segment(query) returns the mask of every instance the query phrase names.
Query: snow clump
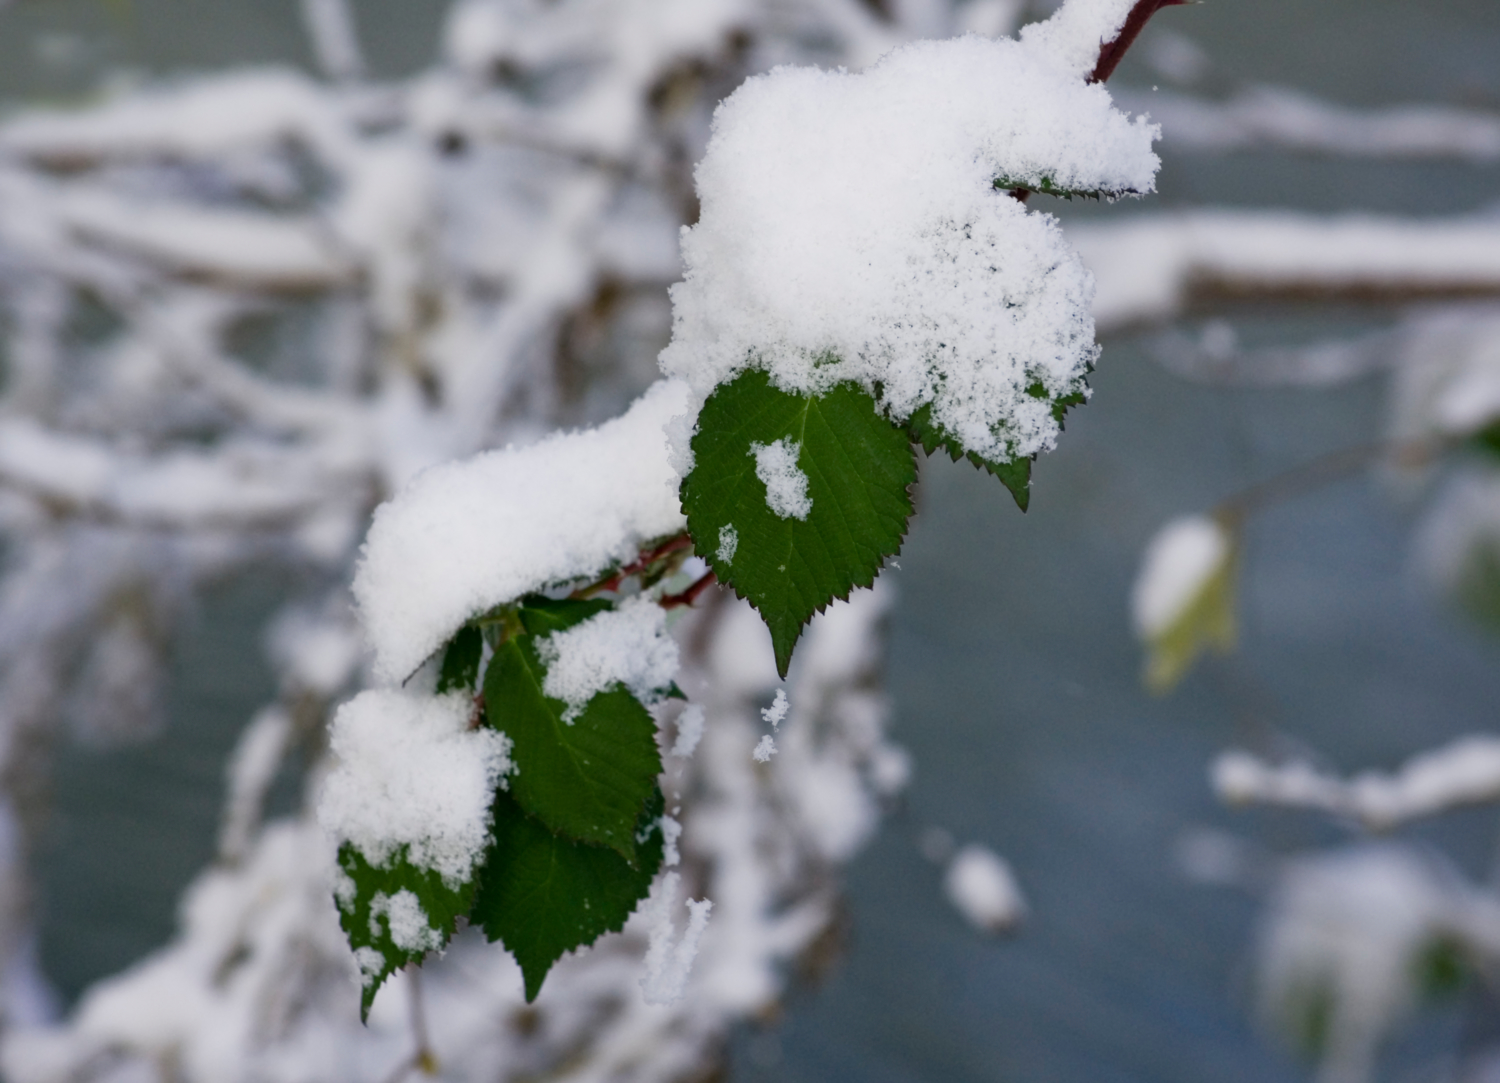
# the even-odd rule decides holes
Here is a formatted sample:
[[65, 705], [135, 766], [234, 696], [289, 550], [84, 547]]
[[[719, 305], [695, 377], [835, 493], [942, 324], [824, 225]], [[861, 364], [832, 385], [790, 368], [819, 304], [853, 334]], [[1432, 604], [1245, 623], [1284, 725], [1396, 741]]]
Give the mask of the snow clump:
[[950, 863], [944, 878], [944, 890], [949, 900], [974, 927], [982, 931], [999, 932], [1012, 928], [1024, 918], [1027, 908], [1018, 884], [1008, 864], [990, 849], [978, 844], [967, 844], [959, 850]]
[[496, 786], [504, 786], [512, 767], [510, 738], [490, 728], [469, 729], [472, 705], [468, 696], [457, 692], [435, 697], [394, 690], [368, 690], [339, 708], [332, 725], [330, 744], [339, 764], [324, 783], [317, 818], [330, 836], [353, 845], [372, 866], [386, 866], [403, 846], [409, 863], [437, 872], [451, 889], [468, 880], [490, 839], [490, 808]]
[[622, 416], [593, 429], [556, 435], [528, 447], [495, 451], [426, 471], [376, 512], [352, 586], [373, 652], [377, 676], [393, 683], [405, 679], [470, 617], [548, 585], [593, 574], [634, 557], [644, 542], [681, 531], [685, 525], [678, 498], [679, 476], [670, 462], [664, 426], [672, 417], [689, 412], [689, 392], [683, 384], [670, 380], [656, 383]]
[[1024, 187], [1140, 194], [1154, 188], [1156, 127], [1115, 110], [1104, 86], [1084, 82], [1101, 43], [1116, 34], [1130, 6], [1122, 0], [1074, 1], [1049, 23], [1019, 40], [972, 37], [907, 44], [862, 73], [783, 67], [747, 81], [718, 108], [709, 148], [695, 175], [702, 208], [699, 223], [683, 232], [684, 281], [673, 287], [674, 337], [660, 358], [665, 373], [688, 381], [701, 398], [747, 369], [764, 369], [782, 391], [817, 395], [849, 380], [876, 394], [890, 417], [902, 422], [927, 405], [938, 428], [970, 451], [998, 462], [1052, 448], [1060, 428], [1049, 399], [1086, 391], [1083, 380], [1097, 356], [1090, 305], [1093, 281], [1049, 214], [1034, 212], [999, 188]]
[[755, 457], [757, 478], [766, 486], [766, 503], [779, 518], [805, 520], [812, 507], [812, 500], [808, 495], [809, 477], [798, 467], [798, 458], [801, 448], [801, 443], [782, 438], [768, 445], [757, 442], [751, 444], [751, 454]]
[[625, 600], [616, 610], [601, 612], [573, 627], [539, 640], [536, 649], [547, 670], [542, 691], [548, 696], [565, 702], [564, 722], [572, 723], [595, 695], [618, 683], [624, 685], [639, 700], [649, 706], [660, 699], [677, 674], [679, 655], [677, 642], [665, 633], [666, 612], [652, 600], [640, 597]]

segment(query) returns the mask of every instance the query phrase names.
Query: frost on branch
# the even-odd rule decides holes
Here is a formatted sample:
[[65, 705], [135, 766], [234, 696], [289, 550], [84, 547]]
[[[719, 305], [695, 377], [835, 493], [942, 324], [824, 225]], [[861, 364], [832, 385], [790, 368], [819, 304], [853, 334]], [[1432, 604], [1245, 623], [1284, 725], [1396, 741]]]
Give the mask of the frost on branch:
[[683, 520], [677, 497], [678, 476], [671, 466], [663, 425], [688, 409], [688, 392], [680, 382], [666, 381], [653, 386], [624, 416], [591, 430], [554, 436], [530, 447], [498, 451], [427, 471], [376, 513], [354, 581], [354, 591], [381, 677], [389, 681], [403, 680], [471, 617], [546, 585], [588, 575], [635, 556], [643, 541], [682, 530]]
[[1462, 806], [1500, 801], [1500, 737], [1473, 735], [1416, 756], [1393, 773], [1365, 771], [1346, 781], [1302, 761], [1273, 764], [1244, 751], [1228, 751], [1217, 757], [1211, 772], [1214, 788], [1222, 800], [1232, 804], [1258, 803], [1288, 807], [1318, 809], [1359, 820], [1373, 830], [1387, 830], [1404, 822]]

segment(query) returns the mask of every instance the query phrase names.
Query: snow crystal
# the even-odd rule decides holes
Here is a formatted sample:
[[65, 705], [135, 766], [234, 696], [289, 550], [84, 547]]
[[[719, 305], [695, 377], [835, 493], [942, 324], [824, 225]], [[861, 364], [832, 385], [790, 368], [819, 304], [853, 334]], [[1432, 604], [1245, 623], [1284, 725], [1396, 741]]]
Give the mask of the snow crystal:
[[317, 815], [325, 830], [338, 839], [353, 844], [371, 865], [385, 865], [402, 845], [411, 864], [437, 871], [451, 888], [468, 879], [489, 837], [492, 793], [510, 771], [510, 738], [489, 728], [468, 729], [472, 704], [461, 692], [432, 698], [393, 690], [367, 691], [340, 707], [333, 721], [330, 744], [339, 762], [324, 784]]
[[401, 889], [394, 895], [378, 892], [372, 901], [370, 923], [372, 935], [379, 937], [379, 918], [385, 917], [392, 941], [397, 948], [407, 952], [423, 952], [439, 948], [442, 944], [442, 933], [432, 927], [417, 895], [408, 889]]
[[719, 535], [719, 543], [716, 555], [718, 560], [726, 564], [731, 563], [737, 550], [739, 539], [737, 529], [731, 524], [720, 527]]
[[1024, 27], [1019, 34], [1022, 42], [1050, 55], [1053, 59], [1078, 76], [1087, 76], [1095, 69], [1102, 46], [1118, 37], [1136, 0], [1069, 0], [1047, 21]]
[[640, 982], [645, 1003], [655, 1005], [670, 1005], [681, 999], [713, 905], [710, 900], [688, 900], [689, 921], [679, 941], [673, 922], [672, 910], [680, 885], [680, 875], [674, 871], [664, 876], [648, 907], [650, 926], [649, 943], [645, 961], [645, 973]]
[[766, 763], [776, 754], [777, 750], [773, 737], [768, 734], [762, 736], [751, 754], [755, 761], [761, 763]]
[[782, 438], [768, 445], [752, 441], [750, 453], [756, 459], [756, 476], [766, 487], [766, 503], [778, 517], [805, 520], [812, 507], [812, 502], [807, 493], [809, 478], [798, 466], [801, 443]]
[[789, 710], [789, 702], [784, 690], [778, 688], [770, 706], [761, 710], [762, 719], [770, 724], [774, 730], [786, 717]]
[[625, 600], [618, 609], [601, 612], [577, 625], [537, 641], [538, 653], [548, 670], [543, 687], [545, 694], [568, 704], [563, 720], [572, 724], [592, 697], [619, 682], [645, 703], [652, 703], [671, 684], [677, 672], [679, 656], [677, 643], [665, 631], [666, 611], [647, 598], [639, 597]]
[[529, 447], [492, 452], [424, 472], [375, 514], [353, 587], [380, 677], [397, 682], [412, 672], [470, 617], [548, 584], [589, 575], [635, 556], [643, 542], [680, 531], [685, 524], [678, 499], [679, 475], [671, 468], [663, 427], [667, 420], [689, 410], [687, 389], [675, 380], [656, 383], [626, 414], [595, 429], [557, 435]]
[[365, 946], [356, 949], [354, 953], [355, 961], [360, 971], [362, 983], [365, 987], [372, 985], [383, 971], [385, 962], [383, 954], [379, 950], [372, 947]]
[[335, 865], [332, 871], [333, 886], [333, 894], [339, 909], [346, 911], [351, 911], [356, 907], [358, 891], [356, 882], [341, 868]]
[[670, 754], [681, 759], [686, 759], [692, 756], [702, 738], [705, 721], [705, 713], [701, 706], [694, 704], [685, 708], [679, 716], [677, 722], [677, 737]]
[[678, 843], [683, 831], [683, 825], [671, 815], [664, 815], [658, 820], [663, 839], [663, 865], [667, 867], [674, 867], [680, 863], [680, 854]]
[[1179, 619], [1200, 594], [1209, 580], [1221, 570], [1231, 553], [1231, 541], [1225, 528], [1212, 518], [1200, 515], [1175, 519], [1159, 530], [1148, 546], [1132, 594], [1133, 619], [1138, 635], [1147, 640], [1157, 637]]
[[944, 881], [944, 889], [950, 901], [971, 924], [983, 931], [997, 932], [1012, 927], [1024, 917], [1026, 905], [1008, 864], [986, 847], [970, 843], [961, 848], [950, 862]]
[[1031, 392], [1039, 385], [1050, 397], [1078, 391], [1097, 353], [1089, 310], [1093, 279], [1065, 243], [1055, 220], [996, 190], [993, 183], [1134, 192], [1151, 190], [1158, 162], [1150, 147], [1157, 128], [1116, 111], [1102, 85], [1088, 85], [1054, 55], [1110, 23], [1121, 1], [1075, 3], [1059, 14], [1060, 29], [1020, 41], [968, 38], [905, 45], [864, 73], [785, 67], [749, 80], [718, 108], [708, 152], [695, 173], [702, 211], [698, 224], [683, 232], [685, 279], [673, 288], [674, 339], [660, 357], [664, 372], [688, 380], [700, 397], [749, 367], [763, 368], [784, 391], [822, 392], [846, 380], [880, 392], [885, 410], [901, 421], [931, 403], [934, 420], [968, 449], [999, 460], [1049, 449], [1060, 429], [1047, 400]]

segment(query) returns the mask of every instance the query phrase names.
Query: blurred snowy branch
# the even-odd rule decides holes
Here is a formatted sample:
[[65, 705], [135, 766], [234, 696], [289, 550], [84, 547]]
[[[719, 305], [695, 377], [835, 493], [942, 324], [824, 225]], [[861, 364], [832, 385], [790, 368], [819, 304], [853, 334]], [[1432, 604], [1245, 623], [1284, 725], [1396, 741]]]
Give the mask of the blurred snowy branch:
[[1245, 751], [1223, 752], [1212, 767], [1212, 785], [1221, 799], [1231, 804], [1264, 804], [1320, 810], [1355, 819], [1373, 830], [1387, 830], [1404, 822], [1467, 805], [1500, 801], [1500, 738], [1478, 734], [1416, 756], [1394, 773], [1366, 772], [1346, 781], [1298, 760], [1272, 765]]

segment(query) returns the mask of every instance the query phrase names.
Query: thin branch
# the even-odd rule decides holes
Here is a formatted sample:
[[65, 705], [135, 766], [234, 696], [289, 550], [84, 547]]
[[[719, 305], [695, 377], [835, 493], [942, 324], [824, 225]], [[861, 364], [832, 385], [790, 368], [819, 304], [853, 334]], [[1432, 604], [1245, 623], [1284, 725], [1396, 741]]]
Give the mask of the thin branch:
[[647, 570], [660, 559], [671, 554], [691, 547], [692, 541], [688, 533], [684, 531], [650, 550], [642, 552], [637, 560], [624, 566], [605, 578], [574, 590], [569, 597], [577, 599], [589, 598], [596, 594], [616, 590], [625, 579]]
[[1414, 439], [1378, 441], [1339, 450], [1301, 464], [1247, 488], [1221, 502], [1213, 511], [1215, 517], [1226, 523], [1234, 524], [1265, 507], [1297, 497], [1350, 475], [1382, 459], [1391, 459], [1398, 465], [1412, 467], [1420, 466], [1456, 446], [1454, 439], [1428, 436]]
[[1095, 68], [1088, 81], [1092, 83], [1102, 83], [1109, 78], [1150, 18], [1163, 7], [1186, 5], [1194, 0], [1137, 0], [1117, 37], [1113, 40], [1103, 45]]
[[679, 593], [663, 596], [658, 603], [664, 610], [682, 606], [690, 606], [705, 589], [716, 581], [715, 573], [711, 570], [706, 572], [692, 584]]

